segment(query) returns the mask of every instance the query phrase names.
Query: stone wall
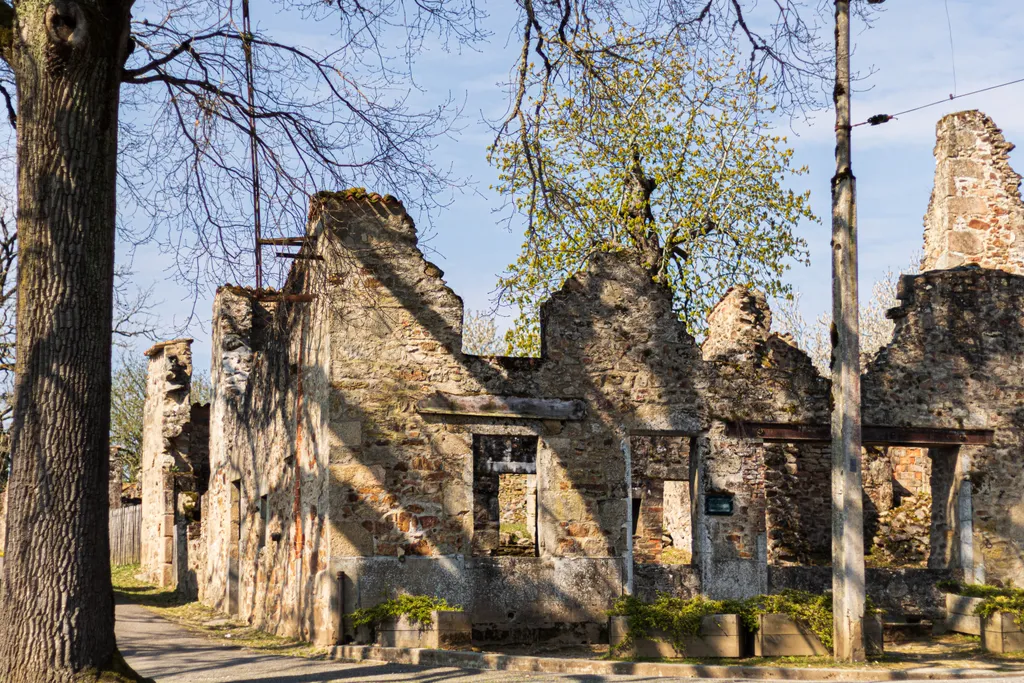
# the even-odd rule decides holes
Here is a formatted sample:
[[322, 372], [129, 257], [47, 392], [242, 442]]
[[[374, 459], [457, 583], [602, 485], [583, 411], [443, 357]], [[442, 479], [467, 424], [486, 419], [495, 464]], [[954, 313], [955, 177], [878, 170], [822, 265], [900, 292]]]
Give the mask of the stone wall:
[[[712, 453], [705, 465], [706, 491], [739, 491], [736, 497], [737, 517], [707, 519], [706, 534], [714, 557], [770, 563], [820, 563], [830, 557], [830, 457], [828, 445], [760, 443], [755, 434], [745, 438], [728, 437], [720, 426], [710, 433]], [[763, 294], [735, 286], [709, 316], [709, 333], [702, 350], [710, 368], [707, 393], [713, 416], [724, 421], [821, 424], [829, 422], [829, 384], [814, 367], [809, 357], [786, 336], [771, 333], [771, 314]], [[765, 547], [763, 559], [756, 559], [758, 536]], [[748, 582], [748, 591], [763, 586], [764, 579]]]
[[[992, 445], [932, 450], [932, 526], [928, 566], [968, 570], [975, 579], [1020, 583], [1024, 578], [1024, 480], [1019, 457], [1024, 445], [1024, 391], [1021, 387], [1024, 364], [1024, 277], [1000, 271], [968, 266], [945, 271], [933, 271], [901, 277], [898, 294], [901, 305], [889, 313], [896, 321], [893, 343], [882, 349], [869, 365], [862, 385], [865, 423], [915, 427], [995, 429]], [[973, 532], [961, 539], [957, 512], [965, 490], [973, 517]], [[961, 556], [964, 541], [972, 558]]]
[[[412, 220], [394, 198], [348, 192], [319, 194], [312, 199], [305, 259], [296, 263], [281, 293], [221, 287], [215, 299], [208, 491], [201, 499], [202, 545], [195, 574], [203, 600], [272, 632], [331, 643], [354, 635], [339, 624], [339, 612], [370, 606], [398, 592], [434, 594], [467, 607], [478, 643], [547, 638], [593, 641], [602, 637], [607, 607], [623, 592], [740, 597], [788, 586], [820, 586], [827, 569], [830, 554], [830, 452], [826, 443], [768, 443], [742, 428], [747, 423], [829, 424], [829, 384], [789, 337], [770, 333], [771, 314], [762, 295], [738, 286], [712, 311], [706, 342], [699, 349], [672, 308], [672, 294], [621, 253], [601, 253], [541, 306], [541, 358], [479, 357], [462, 353], [463, 303], [419, 249]], [[971, 576], [1017, 581], [1024, 573], [1020, 549], [1024, 483], [1013, 459], [1021, 446], [1020, 378], [1024, 344], [1024, 279], [1001, 271], [961, 268], [902, 279], [894, 342], [874, 358], [864, 381], [865, 423], [880, 425], [996, 429], [995, 443], [985, 448], [868, 450], [865, 457], [865, 500], [870, 542], [878, 538], [887, 564], [917, 563], [917, 569], [872, 569], [868, 591], [894, 613], [932, 614], [937, 599], [929, 581], [970, 565]], [[712, 515], [705, 506], [710, 495], [732, 502], [732, 514]], [[932, 212], [965, 213], [937, 190]], [[967, 173], [952, 161], [941, 174]], [[961, 513], [973, 492], [973, 517]], [[961, 231], [961, 218], [938, 218]], [[892, 546], [905, 533], [909, 547]]]
[[233, 287], [220, 287], [215, 298], [212, 367], [213, 400], [210, 407], [209, 488], [203, 500], [204, 570], [199, 573], [203, 601], [267, 631], [326, 644], [337, 642], [336, 583], [330, 571], [328, 436], [326, 428], [328, 412], [329, 335], [322, 300], [285, 298], [321, 286], [316, 275], [295, 268], [281, 293], [257, 293]]
[[174, 569], [175, 479], [177, 473], [188, 471], [190, 405], [189, 400], [192, 366], [191, 339], [179, 339], [154, 345], [145, 354], [149, 359], [143, 422], [141, 469], [142, 498], [141, 558], [142, 574], [158, 586], [174, 585]]
[[[327, 195], [317, 218], [329, 225], [334, 254], [326, 256], [331, 310], [331, 479], [332, 567], [346, 574], [345, 606], [366, 606], [386, 596], [367, 589], [369, 567], [393, 567], [395, 579], [388, 592], [418, 587], [471, 607], [481, 639], [535, 637], [541, 631], [595, 638], [605, 620], [603, 612], [625, 588], [630, 544], [631, 487], [624, 463], [624, 445], [633, 433], [698, 434], [706, 427], [698, 387], [703, 379], [698, 349], [672, 310], [670, 293], [616, 253], [601, 256], [542, 307], [542, 359], [481, 358], [461, 353], [462, 301], [443, 284], [441, 271], [425, 260], [416, 245], [414, 225], [397, 202], [363, 202]], [[520, 488], [529, 491], [529, 476], [536, 478], [536, 502], [527, 495], [525, 517], [534, 505], [537, 535], [534, 557], [494, 557], [511, 549], [487, 538], [512, 500], [480, 488], [490, 472], [510, 469], [527, 477]], [[422, 410], [423, 402], [453, 398], [530, 397], [541, 402], [576, 400], [586, 405], [585, 416], [502, 415], [494, 411]], [[509, 462], [474, 459], [474, 442], [482, 437], [534, 438], [535, 453]], [[673, 452], [660, 468], [677, 470], [689, 481], [689, 449]], [[436, 586], [411, 579], [405, 566], [437, 579]], [[490, 592], [497, 583], [523, 588], [505, 591], [500, 600]], [[477, 594], [501, 603], [501, 609], [476, 602]]]
[[1010, 166], [1008, 154], [1015, 146], [1007, 142], [991, 118], [975, 110], [948, 115], [937, 123], [936, 166], [934, 189], [925, 218], [923, 270], [944, 269], [972, 263], [1017, 274], [1024, 274], [1024, 210], [1019, 189], [1021, 178]]

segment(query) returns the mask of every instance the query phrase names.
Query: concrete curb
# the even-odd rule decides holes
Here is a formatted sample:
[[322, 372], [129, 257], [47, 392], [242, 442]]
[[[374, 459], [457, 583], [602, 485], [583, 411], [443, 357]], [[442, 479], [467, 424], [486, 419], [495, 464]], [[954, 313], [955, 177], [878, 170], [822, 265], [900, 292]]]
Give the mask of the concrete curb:
[[802, 668], [714, 665], [698, 665], [652, 662], [631, 662], [497, 654], [466, 651], [348, 645], [331, 648], [332, 659], [354, 661], [373, 661], [434, 667], [450, 667], [471, 669], [533, 673], [603, 675], [624, 675], [658, 677], [819, 681], [882, 681], [976, 679], [1021, 676], [1024, 672], [971, 669], [926, 668], [906, 670], [878, 669]]

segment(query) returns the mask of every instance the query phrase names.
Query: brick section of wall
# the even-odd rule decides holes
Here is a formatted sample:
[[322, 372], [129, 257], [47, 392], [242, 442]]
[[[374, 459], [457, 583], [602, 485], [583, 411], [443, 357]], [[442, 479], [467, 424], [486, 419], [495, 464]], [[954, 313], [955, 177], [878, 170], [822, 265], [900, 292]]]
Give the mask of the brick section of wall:
[[934, 189], [925, 219], [923, 270], [945, 269], [971, 263], [1019, 274], [1024, 273], [1024, 210], [1019, 189], [1021, 178], [1010, 166], [1008, 154], [1015, 146], [1007, 142], [991, 118], [976, 110], [953, 113], [937, 123], [936, 166]]

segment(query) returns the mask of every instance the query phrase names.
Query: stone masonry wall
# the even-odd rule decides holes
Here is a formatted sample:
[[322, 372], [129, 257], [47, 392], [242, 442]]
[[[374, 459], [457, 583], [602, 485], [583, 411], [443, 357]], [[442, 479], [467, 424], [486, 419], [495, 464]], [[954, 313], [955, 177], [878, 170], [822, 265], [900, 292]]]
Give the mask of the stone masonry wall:
[[141, 563], [143, 575], [159, 586], [174, 585], [173, 555], [175, 512], [175, 474], [188, 470], [190, 404], [189, 400], [192, 366], [190, 338], [158, 343], [145, 353], [149, 360], [144, 411], [141, 465], [142, 493]]
[[814, 563], [830, 556], [830, 457], [828, 448], [817, 444], [761, 444], [753, 434], [746, 438], [726, 437], [723, 423], [733, 421], [820, 424], [829, 421], [829, 384], [815, 369], [808, 356], [787, 337], [770, 333], [771, 315], [763, 294], [735, 286], [712, 312], [703, 352], [710, 368], [708, 395], [713, 417], [722, 422], [710, 432], [712, 453], [705, 466], [707, 490], [736, 491], [737, 516], [706, 519], [706, 533], [716, 559], [755, 560], [759, 535], [764, 535], [764, 556], [769, 563]]
[[[326, 420], [328, 412], [328, 337], [322, 299], [307, 295], [320, 291], [321, 281], [303, 267], [294, 269], [282, 293], [261, 296], [240, 288], [222, 287], [215, 298], [212, 380], [214, 397], [210, 410], [210, 485], [203, 507], [205, 572], [197, 572], [204, 584], [200, 590], [205, 601], [267, 631], [326, 644], [337, 642], [336, 583], [329, 571], [328, 481]], [[313, 239], [310, 248], [318, 249], [320, 243]]]
[[971, 263], [1024, 275], [1024, 210], [1019, 189], [1021, 178], [1010, 166], [1008, 156], [1014, 145], [1007, 142], [991, 118], [977, 110], [949, 114], [937, 123], [936, 166], [934, 189], [925, 218], [923, 270], [945, 269]]
[[[961, 568], [954, 517], [961, 483], [969, 479], [973, 494], [973, 557], [982, 575], [993, 581], [1024, 581], [1024, 473], [1019, 464], [1024, 443], [1024, 383], [1024, 277], [971, 266], [901, 277], [898, 292], [900, 306], [889, 313], [896, 323], [893, 342], [874, 357], [863, 380], [864, 422], [898, 426], [995, 429], [991, 446], [961, 447], [948, 454], [932, 448], [932, 539], [929, 566]], [[935, 457], [943, 458], [939, 469]]]
[[[416, 247], [414, 226], [397, 201], [370, 202], [325, 194], [316, 218], [329, 225], [333, 251], [325, 257], [331, 314], [331, 567], [346, 574], [345, 605], [365, 606], [382, 599], [377, 572], [389, 576], [389, 592], [427, 585], [429, 591], [467, 606], [483, 639], [536, 638], [540, 631], [573, 633], [575, 638], [596, 638], [605, 622], [604, 611], [624, 587], [630, 504], [622, 443], [635, 430], [699, 433], [704, 426], [697, 386], [702, 380], [696, 346], [672, 311], [670, 293], [618, 255], [601, 256], [543, 306], [543, 359], [480, 358], [461, 353], [462, 304]], [[536, 471], [537, 557], [497, 557], [474, 555], [473, 435], [537, 436]], [[421, 401], [434, 396], [512, 396], [585, 401], [585, 419], [508, 418], [484, 414], [426, 414], [417, 408]], [[492, 586], [507, 586], [498, 606]]]

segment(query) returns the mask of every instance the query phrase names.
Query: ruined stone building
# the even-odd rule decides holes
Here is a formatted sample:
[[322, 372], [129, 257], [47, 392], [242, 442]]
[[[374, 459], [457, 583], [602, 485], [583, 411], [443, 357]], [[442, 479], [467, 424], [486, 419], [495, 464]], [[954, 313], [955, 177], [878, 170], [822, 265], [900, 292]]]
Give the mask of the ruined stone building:
[[[788, 336], [773, 333], [765, 297], [742, 287], [734, 287], [710, 315], [707, 338], [698, 345], [672, 310], [672, 293], [619, 253], [599, 254], [543, 305], [541, 358], [478, 357], [462, 353], [463, 303], [418, 248], [413, 221], [394, 198], [350, 192], [313, 196], [301, 255], [280, 292], [218, 289], [213, 314], [212, 404], [206, 409], [187, 405], [191, 358], [187, 339], [151, 349], [144, 470], [144, 571], [162, 584], [177, 584], [211, 605], [273, 632], [334, 644], [354, 636], [342, 616], [402, 592], [442, 596], [470, 613], [476, 642], [597, 641], [607, 637], [605, 610], [624, 592], [738, 597], [790, 587], [830, 587], [829, 383]], [[934, 580], [954, 576], [995, 581], [1024, 581], [1024, 468], [1024, 276], [1018, 249], [1024, 226], [1018, 176], [1007, 165], [1008, 145], [989, 118], [965, 111], [940, 121], [935, 189], [926, 219], [924, 272], [901, 278], [893, 342], [876, 354], [864, 377], [865, 494], [870, 556], [883, 566], [868, 570], [869, 594], [895, 615], [932, 616], [940, 610]]]

